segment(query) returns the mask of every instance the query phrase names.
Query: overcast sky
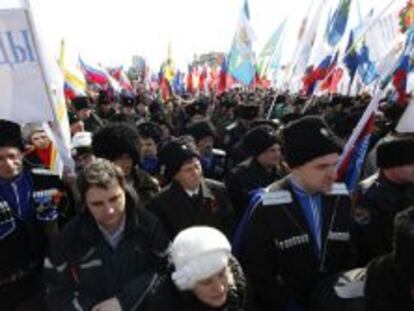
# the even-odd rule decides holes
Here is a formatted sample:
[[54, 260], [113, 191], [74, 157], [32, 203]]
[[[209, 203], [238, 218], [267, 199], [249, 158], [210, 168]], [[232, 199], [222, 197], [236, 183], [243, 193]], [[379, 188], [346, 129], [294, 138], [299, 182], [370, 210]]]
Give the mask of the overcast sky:
[[[231, 44], [243, 0], [47, 0], [31, 0], [37, 22], [46, 40], [47, 46], [56, 57], [61, 38], [65, 38], [67, 53], [74, 60], [79, 53], [84, 59], [92, 63], [101, 63], [106, 65], [129, 64], [133, 54], [144, 56], [150, 64], [157, 65], [166, 58], [168, 42], [171, 41], [173, 58], [179, 67], [184, 68], [194, 55], [212, 51], [228, 52]], [[249, 0], [252, 26], [256, 34], [255, 49], [257, 53], [284, 17], [288, 17], [291, 31], [290, 42], [294, 42], [300, 22], [304, 15], [309, 13], [309, 7], [312, 0]], [[360, 2], [361, 13], [365, 14], [372, 6], [379, 10], [391, 1], [399, 2], [400, 6], [407, 0], [352, 0]], [[339, 0], [325, 0], [326, 3], [334, 4]], [[0, 0], [0, 3], [11, 2], [19, 0]]]

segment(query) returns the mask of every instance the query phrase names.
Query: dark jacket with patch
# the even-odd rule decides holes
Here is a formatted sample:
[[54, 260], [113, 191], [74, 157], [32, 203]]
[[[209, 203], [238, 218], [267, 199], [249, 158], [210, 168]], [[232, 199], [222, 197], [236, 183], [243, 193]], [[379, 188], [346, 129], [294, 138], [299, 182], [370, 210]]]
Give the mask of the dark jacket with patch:
[[256, 301], [262, 310], [285, 310], [286, 306], [294, 300], [298, 304], [306, 307], [313, 287], [326, 276], [352, 267], [354, 257], [350, 241], [350, 224], [351, 224], [349, 195], [344, 184], [337, 184], [329, 195], [322, 195], [322, 248], [319, 256], [317, 255], [315, 242], [306, 219], [299, 202], [288, 181], [284, 179], [270, 186], [262, 197], [247, 227], [243, 263], [244, 270], [251, 280], [255, 293]]
[[414, 299], [412, 295], [412, 284], [407, 280], [405, 272], [400, 269], [394, 262], [392, 253], [375, 259], [369, 264], [367, 271], [367, 278], [365, 286], [365, 291], [366, 311], [392, 311], [396, 310], [401, 311], [405, 311], [414, 310]]
[[409, 183], [403, 184], [396, 184], [389, 181], [381, 174], [376, 174], [361, 182], [357, 202], [357, 207], [368, 212], [368, 218], [363, 222], [357, 224], [357, 233], [356, 240], [358, 243], [358, 252], [360, 256], [360, 263], [364, 265], [374, 258], [383, 255], [392, 251], [393, 224], [394, 218], [397, 213], [413, 205], [414, 205], [414, 184]]
[[275, 169], [269, 172], [254, 158], [251, 157], [234, 167], [226, 177], [225, 183], [227, 188], [236, 213], [236, 219], [240, 219], [242, 216], [249, 203], [249, 197], [252, 191], [261, 188], [269, 186], [272, 183], [282, 178], [288, 171], [279, 171]]
[[136, 202], [127, 197], [126, 213], [126, 224], [122, 239], [114, 250], [108, 243], [88, 211], [78, 215], [69, 223], [63, 229], [52, 246], [49, 257], [45, 261], [45, 280], [48, 290], [47, 302], [51, 310], [89, 310], [98, 303], [114, 297], [118, 299], [123, 310], [131, 310], [142, 301], [158, 273], [165, 264], [163, 255], [168, 245], [168, 239], [161, 225], [156, 217], [146, 210], [136, 206]]
[[229, 200], [224, 184], [213, 180], [204, 179], [201, 184], [199, 194], [194, 198], [190, 198], [178, 182], [173, 181], [167, 186], [151, 201], [150, 208], [159, 218], [167, 230], [169, 237], [172, 239], [182, 230], [195, 225], [206, 225], [214, 227], [220, 230], [229, 236], [231, 232], [234, 218], [233, 209]]
[[25, 170], [18, 177], [11, 181], [0, 179], [0, 294], [1, 308], [5, 310], [14, 310], [16, 306], [43, 288], [41, 280], [42, 267], [48, 244], [48, 233], [52, 233], [46, 228], [57, 228], [58, 212], [58, 206], [63, 195], [59, 178], [48, 171], [40, 169], [34, 169], [30, 171]]

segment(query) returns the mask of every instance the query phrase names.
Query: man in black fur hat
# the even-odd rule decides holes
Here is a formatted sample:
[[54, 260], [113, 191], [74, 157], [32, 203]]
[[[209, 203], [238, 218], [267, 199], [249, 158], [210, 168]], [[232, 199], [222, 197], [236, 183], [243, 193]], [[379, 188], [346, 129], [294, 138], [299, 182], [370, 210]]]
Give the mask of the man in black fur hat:
[[240, 220], [244, 212], [248, 205], [251, 192], [259, 188], [265, 187], [280, 179], [288, 173], [288, 168], [286, 163], [282, 161], [281, 144], [273, 128], [267, 125], [261, 125], [250, 130], [243, 138], [243, 144], [245, 151], [249, 154], [249, 158], [235, 166], [226, 177], [226, 185], [236, 212], [236, 219]]
[[411, 137], [405, 137], [391, 136], [384, 139], [379, 145], [377, 149], [377, 164], [379, 171], [361, 182], [358, 191], [356, 209], [358, 236], [356, 240], [358, 244], [360, 259], [360, 264], [365, 264], [373, 258], [390, 252], [392, 247], [392, 233], [393, 219], [398, 212], [410, 206], [414, 205], [414, 139]]
[[63, 197], [63, 192], [59, 177], [44, 169], [36, 168], [29, 170], [23, 168], [23, 154], [24, 148], [19, 125], [5, 120], [0, 120], [0, 269], [0, 304], [2, 310], [45, 310], [43, 303], [44, 288], [41, 279], [43, 262], [50, 237], [56, 233], [59, 213], [58, 206]]
[[89, 98], [85, 96], [78, 96], [71, 100], [71, 103], [73, 110], [79, 118], [79, 119], [83, 121], [84, 125], [84, 130], [94, 133], [105, 124], [92, 109], [92, 106]]
[[146, 206], [151, 198], [159, 191], [159, 185], [156, 179], [152, 177], [147, 173], [138, 167], [139, 158], [138, 145], [139, 134], [135, 128], [122, 123], [105, 126], [94, 135], [92, 141], [92, 147], [96, 156], [110, 160], [122, 168], [128, 183], [137, 193], [142, 203]]
[[252, 280], [256, 300], [262, 310], [307, 310], [311, 293], [316, 284], [328, 276], [352, 267], [353, 256], [350, 235], [351, 220], [350, 213], [350, 198], [345, 184], [336, 184], [336, 167], [341, 149], [341, 144], [323, 119], [316, 117], [304, 117], [291, 123], [283, 129], [282, 138], [286, 161], [291, 169], [291, 174], [269, 186], [255, 197], [246, 230], [243, 261], [245, 270]]

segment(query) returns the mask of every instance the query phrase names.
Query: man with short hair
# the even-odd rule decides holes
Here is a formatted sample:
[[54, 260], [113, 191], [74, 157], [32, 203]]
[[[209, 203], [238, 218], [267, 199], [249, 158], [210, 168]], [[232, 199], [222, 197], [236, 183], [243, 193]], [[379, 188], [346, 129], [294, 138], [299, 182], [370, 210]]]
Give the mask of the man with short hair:
[[2, 310], [45, 310], [43, 299], [44, 289], [41, 279], [43, 261], [50, 237], [57, 232], [57, 223], [59, 214], [58, 207], [63, 197], [63, 188], [60, 182], [59, 177], [44, 169], [23, 169], [23, 152], [24, 148], [19, 124], [0, 119], [0, 267], [0, 304]]
[[341, 147], [337, 138], [321, 118], [312, 116], [303, 118], [293, 122], [283, 129], [282, 136], [286, 160], [292, 172], [284, 178], [270, 185], [261, 195], [252, 209], [252, 214], [245, 233], [246, 240], [242, 260], [245, 270], [252, 281], [257, 303], [262, 310], [308, 310], [312, 291], [316, 284], [327, 276], [351, 267], [353, 258], [350, 240], [350, 227], [351, 223], [349, 194], [344, 184], [335, 184], [337, 164]]
[[81, 171], [77, 181], [81, 200], [84, 206], [84, 211], [76, 216], [61, 232], [52, 246], [49, 257], [45, 260], [45, 278], [48, 289], [47, 302], [52, 310], [133, 310], [138, 307], [154, 284], [157, 273], [164, 265], [163, 254], [168, 245], [168, 239], [158, 219], [140, 205], [135, 196], [128, 191], [124, 175], [120, 168], [108, 160], [97, 159]]
[[364, 265], [375, 257], [386, 254], [392, 250], [392, 237], [393, 221], [396, 214], [414, 204], [414, 139], [410, 137], [391, 136], [386, 138], [378, 145], [377, 152], [377, 164], [379, 171], [361, 182], [358, 191], [356, 207], [357, 233], [357, 239], [360, 258], [360, 264]]
[[150, 208], [160, 219], [166, 228], [170, 238], [173, 239], [177, 233], [184, 229], [194, 225], [208, 225], [216, 228], [222, 231], [229, 236], [233, 225], [233, 210], [228, 197], [224, 184], [213, 180], [203, 178], [202, 168], [197, 150], [193, 141], [186, 139], [171, 141], [162, 148], [160, 152], [160, 160], [161, 164], [164, 169], [164, 176], [168, 184], [151, 202]]

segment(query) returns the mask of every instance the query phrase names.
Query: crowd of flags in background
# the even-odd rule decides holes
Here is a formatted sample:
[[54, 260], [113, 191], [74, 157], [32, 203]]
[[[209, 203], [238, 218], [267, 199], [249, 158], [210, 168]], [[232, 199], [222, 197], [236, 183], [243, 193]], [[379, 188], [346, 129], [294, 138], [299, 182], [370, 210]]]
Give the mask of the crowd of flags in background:
[[[169, 43], [166, 61], [155, 71], [147, 68], [142, 79], [148, 89], [159, 90], [164, 101], [174, 94], [190, 93], [195, 94], [221, 93], [235, 86], [250, 88], [271, 86], [307, 95], [319, 94], [327, 92], [354, 95], [364, 88], [372, 92], [378, 84], [380, 77], [377, 66], [395, 46], [398, 38], [410, 32], [410, 26], [414, 20], [414, 4], [411, 0], [392, 10], [385, 10], [378, 14], [371, 10], [367, 16], [361, 17], [358, 25], [351, 29], [348, 22], [349, 16], [355, 12], [359, 0], [340, 0], [328, 4], [322, 0], [313, 0], [302, 22], [293, 56], [289, 61], [282, 64], [283, 54], [289, 19], [285, 18], [279, 23], [260, 53], [256, 54], [254, 50], [255, 35], [250, 18], [249, 6], [247, 0], [243, 0], [243, 4], [234, 36], [228, 54], [217, 58], [215, 63], [189, 64], [187, 70], [179, 70], [175, 68]], [[133, 87], [122, 67], [108, 68], [98, 65], [91, 65], [80, 57], [75, 70], [63, 68], [65, 79], [65, 94], [68, 99], [84, 94], [88, 83], [102, 88], [110, 88], [117, 92], [133, 92]], [[408, 74], [412, 68], [411, 63], [411, 48], [406, 41], [404, 52], [389, 81], [395, 95], [396, 102], [403, 104], [406, 99]]]
[[[349, 21], [351, 15], [356, 14], [360, 0], [341, 0], [335, 1], [313, 0], [302, 21], [293, 55], [287, 63], [282, 64], [284, 46], [289, 18], [281, 21], [257, 57], [254, 50], [255, 35], [250, 18], [248, 0], [244, 0], [235, 32], [228, 54], [221, 57], [213, 64], [190, 64], [186, 71], [177, 70], [174, 66], [170, 43], [168, 47], [167, 58], [158, 71], [145, 70], [141, 80], [149, 90], [158, 92], [161, 99], [166, 102], [173, 94], [220, 94], [235, 86], [240, 86], [248, 89], [275, 87], [281, 91], [286, 90], [308, 96], [330, 93], [340, 93], [346, 95], [356, 95], [363, 89], [369, 91], [374, 97], [371, 110], [364, 115], [349, 141], [338, 167], [339, 177], [346, 181], [351, 191], [356, 185], [361, 167], [365, 158], [373, 128], [373, 114], [379, 102], [378, 92], [391, 91], [398, 105], [404, 105], [407, 100], [408, 75], [412, 69], [412, 58], [414, 46], [414, 2], [410, 0], [405, 2], [399, 1], [400, 7], [392, 6], [395, 0], [391, 0], [381, 12], [372, 10], [364, 17], [359, 16], [359, 23], [351, 29]], [[114, 68], [105, 68], [98, 65], [92, 66], [79, 57], [78, 72], [62, 67], [65, 78], [65, 94], [68, 99], [85, 94], [87, 84], [92, 84], [104, 89], [109, 88], [116, 92], [134, 93], [133, 87], [122, 67]]]

